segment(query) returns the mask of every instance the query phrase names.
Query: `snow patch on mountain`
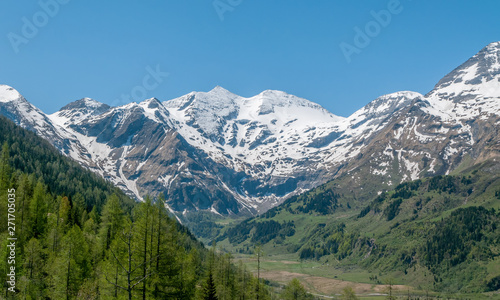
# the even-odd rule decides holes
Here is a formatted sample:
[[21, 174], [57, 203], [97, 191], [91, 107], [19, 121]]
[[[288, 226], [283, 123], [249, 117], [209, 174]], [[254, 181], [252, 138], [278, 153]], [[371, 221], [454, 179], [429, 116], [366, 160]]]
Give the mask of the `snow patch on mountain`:
[[11, 87], [7, 85], [0, 84], [0, 102], [5, 102], [3, 103], [14, 101], [23, 97], [21, 95], [18, 91]]

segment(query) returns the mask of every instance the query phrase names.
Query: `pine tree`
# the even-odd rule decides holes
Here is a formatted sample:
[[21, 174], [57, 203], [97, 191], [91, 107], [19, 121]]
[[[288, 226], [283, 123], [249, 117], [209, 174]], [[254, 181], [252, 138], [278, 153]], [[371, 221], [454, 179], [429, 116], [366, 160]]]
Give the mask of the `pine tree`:
[[4, 220], [0, 223], [0, 232], [4, 232], [7, 228], [7, 223], [5, 220], [7, 220], [7, 203], [8, 199], [7, 198], [8, 190], [10, 186], [11, 172], [9, 157], [9, 148], [7, 143], [3, 143], [2, 150], [0, 154], [0, 207], [1, 205], [0, 212], [0, 220]]
[[386, 279], [386, 291], [388, 295], [387, 294], [386, 299], [390, 300], [394, 300], [397, 298], [392, 294], [394, 293], [394, 289], [393, 287], [394, 283], [394, 279], [393, 278], [390, 278]]
[[59, 207], [58, 216], [59, 223], [63, 228], [69, 225], [70, 225], [71, 207], [68, 197], [61, 197], [59, 203], [60, 203]]
[[[163, 235], [162, 234], [163, 212], [165, 208], [164, 197], [162, 192], [156, 201], [155, 210], [152, 214], [157, 214], [156, 221], [157, 225], [156, 232], [156, 250], [155, 255], [156, 255], [154, 263], [155, 265], [155, 272], [156, 276], [153, 279], [154, 290], [153, 293], [154, 297], [159, 297], [159, 282], [158, 278], [160, 271], [160, 261], [162, 254], [162, 239]], [[150, 248], [153, 250], [153, 247]]]
[[0, 156], [0, 189], [3, 190], [7, 189], [9, 182], [12, 170], [10, 165], [9, 146], [6, 141], [2, 146], [2, 148]]
[[43, 279], [44, 274], [43, 274], [45, 262], [44, 261], [44, 250], [42, 246], [38, 240], [33, 238], [29, 241], [28, 241], [24, 247], [24, 262], [23, 267], [24, 271], [24, 275], [21, 279], [21, 283], [22, 287], [20, 289], [26, 299], [29, 296], [34, 299], [41, 296], [44, 288]]
[[[116, 275], [111, 277], [108, 273], [105, 274], [105, 278], [107, 282], [116, 288], [121, 290], [126, 291], [128, 299], [131, 300], [136, 287], [150, 276], [151, 272], [148, 270], [145, 276], [142, 275], [142, 267], [143, 263], [140, 256], [137, 255], [138, 252], [136, 247], [137, 243], [137, 232], [135, 226], [131, 221], [127, 220], [127, 222], [123, 227], [122, 231], [118, 234], [109, 249], [111, 255], [108, 259], [110, 266], [107, 270], [116, 268]], [[146, 263], [147, 264], [151, 263], [149, 259]], [[113, 278], [117, 278], [114, 281]]]
[[188, 298], [193, 294], [196, 281], [199, 278], [196, 272], [198, 268], [194, 263], [202, 264], [200, 261], [190, 256], [193, 252], [198, 258], [200, 254], [193, 250], [190, 254], [186, 253], [186, 249], [182, 246], [182, 240], [187, 237], [180, 234], [176, 229], [177, 225], [175, 221], [171, 220], [168, 216], [165, 207], [162, 207], [159, 217], [159, 224], [157, 235], [156, 253], [153, 259], [155, 263], [153, 267], [155, 273], [153, 278], [155, 295], [157, 297], [171, 298], [175, 299], [178, 298], [183, 299]]
[[51, 293], [53, 298], [58, 299], [70, 299], [75, 297], [84, 281], [90, 274], [90, 260], [89, 249], [82, 231], [75, 225], [68, 231], [61, 241], [61, 251], [52, 254], [52, 262], [49, 266], [48, 272], [51, 279]]
[[33, 190], [32, 189], [29, 178], [26, 174], [21, 174], [19, 181], [19, 185], [16, 193], [19, 200], [18, 213], [18, 217], [20, 214], [20, 225], [19, 223], [20, 228], [19, 235], [21, 244], [25, 239], [27, 235], [26, 233], [27, 221], [29, 214], [29, 200], [31, 199]]
[[297, 278], [293, 278], [286, 287], [283, 295], [283, 299], [286, 300], [302, 300], [309, 299], [308, 295], [304, 287]]
[[355, 294], [354, 289], [353, 291], [352, 287], [348, 286], [342, 290], [341, 297], [342, 300], [357, 300], [358, 298]]
[[213, 277], [212, 272], [210, 271], [206, 280], [206, 281], [203, 293], [203, 299], [206, 300], [218, 300], [215, 283]]
[[86, 220], [85, 215], [86, 217], [87, 210], [85, 202], [85, 200], [81, 194], [79, 192], [70, 199], [72, 204], [71, 209], [71, 219], [73, 223], [78, 225], [82, 227]]
[[257, 278], [256, 295], [256, 299], [259, 300], [260, 294], [260, 261], [261, 257], [263, 254], [262, 248], [259, 243], [255, 248], [255, 254], [257, 258], [257, 274], [258, 274]]
[[142, 272], [142, 276], [144, 279], [142, 282], [142, 299], [146, 300], [147, 288], [147, 273], [152, 272], [150, 262], [152, 261], [156, 261], [156, 258], [151, 257], [151, 253], [150, 249], [152, 248], [151, 241], [151, 237], [153, 234], [151, 228], [153, 212], [152, 213], [153, 208], [151, 199], [149, 196], [145, 196], [145, 201], [137, 206], [135, 225], [137, 233], [137, 237], [136, 239], [138, 243], [135, 247], [139, 250], [139, 254], [141, 257], [142, 262], [141, 266]]
[[44, 184], [39, 180], [34, 190], [33, 198], [30, 204], [30, 213], [31, 237], [39, 238], [44, 232], [47, 221], [47, 207], [48, 199]]
[[116, 194], [112, 194], [109, 198], [103, 209], [101, 220], [102, 220], [99, 232], [99, 236], [102, 242], [101, 247], [103, 257], [106, 249], [108, 249], [111, 243], [115, 238], [118, 232], [123, 228], [124, 214], [120, 204], [118, 196]]

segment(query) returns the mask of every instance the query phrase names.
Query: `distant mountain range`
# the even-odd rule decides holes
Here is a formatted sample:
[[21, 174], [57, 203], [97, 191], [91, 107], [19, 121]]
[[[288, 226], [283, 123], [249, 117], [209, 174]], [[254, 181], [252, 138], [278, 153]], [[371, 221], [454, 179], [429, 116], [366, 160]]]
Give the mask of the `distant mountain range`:
[[63, 153], [122, 188], [128, 194], [140, 199], [147, 194], [165, 193], [169, 209], [178, 216], [200, 211], [208, 211], [218, 215], [253, 215], [264, 212], [282, 202], [288, 197], [310, 189], [342, 175], [351, 177], [352, 192], [370, 186], [373, 195], [405, 181], [449, 173], [459, 166], [476, 164], [487, 159], [500, 157], [500, 41], [490, 44], [438, 82], [434, 89], [425, 95], [410, 91], [399, 92], [379, 97], [347, 118], [336, 116], [313, 102], [279, 91], [269, 90], [250, 98], [240, 97], [219, 86], [208, 92], [193, 92], [178, 98], [162, 102], [155, 98], [114, 108], [87, 98], [70, 103], [54, 114], [47, 115], [31, 104], [12, 87], [0, 84], [0, 113], [48, 140]]

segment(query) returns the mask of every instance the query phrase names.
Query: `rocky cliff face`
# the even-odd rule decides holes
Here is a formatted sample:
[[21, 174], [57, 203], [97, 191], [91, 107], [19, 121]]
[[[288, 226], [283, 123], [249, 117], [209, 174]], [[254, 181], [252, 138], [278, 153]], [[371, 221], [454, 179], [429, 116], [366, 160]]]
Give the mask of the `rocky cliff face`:
[[52, 115], [46, 115], [28, 102], [15, 90], [7, 86], [0, 86], [0, 112], [24, 127], [34, 131], [50, 141], [65, 154], [117, 184], [131, 195], [139, 199], [147, 194], [165, 193], [171, 210], [178, 215], [189, 212], [206, 211], [224, 215], [250, 215], [265, 211], [289, 196], [317, 186], [338, 176], [352, 176], [352, 190], [366, 186], [367, 180], [380, 188], [392, 186], [406, 180], [448, 173], [460, 166], [499, 156], [500, 74], [500, 43], [492, 43], [441, 80], [432, 91], [425, 96], [414, 92], [400, 92], [379, 97], [347, 118], [335, 116], [313, 102], [278, 91], [265, 91], [251, 98], [243, 98], [218, 86], [209, 92], [194, 92], [176, 99], [162, 102], [154, 98], [114, 108], [87, 98], [71, 103]]

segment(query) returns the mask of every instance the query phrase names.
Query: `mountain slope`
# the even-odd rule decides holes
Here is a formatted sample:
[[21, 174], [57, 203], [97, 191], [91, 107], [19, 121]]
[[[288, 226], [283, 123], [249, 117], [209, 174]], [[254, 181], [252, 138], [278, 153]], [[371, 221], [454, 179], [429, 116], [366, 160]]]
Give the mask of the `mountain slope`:
[[35, 132], [55, 145], [55, 146], [62, 151], [68, 151], [72, 147], [70, 142], [68, 140], [60, 137], [68, 135], [63, 128], [54, 126], [51, 120], [41, 111], [30, 103], [16, 90], [9, 86], [0, 84], [0, 113], [24, 128]]
[[[93, 110], [94, 115], [87, 115], [77, 123], [67, 121], [68, 109], [63, 109], [50, 116], [52, 120], [81, 140], [85, 150], [75, 155], [78, 160], [139, 199], [147, 193], [156, 194], [164, 191], [167, 196], [170, 209], [177, 212], [216, 208], [224, 213], [239, 213], [243, 208], [220, 183], [219, 179], [207, 172], [207, 167], [212, 164], [203, 153], [187, 144], [181, 136], [170, 127], [169, 112], [154, 97], [138, 104], [134, 103], [120, 107], [106, 108], [100, 114]], [[203, 184], [193, 184], [199, 181]], [[211, 196], [212, 192], [217, 198]], [[70, 116], [74, 115], [73, 109]]]
[[347, 118], [335, 116], [313, 102], [278, 91], [266, 91], [246, 99], [217, 86], [210, 92], [193, 92], [179, 98], [162, 102], [154, 98], [118, 107], [110, 107], [88, 98], [71, 103], [52, 115], [46, 116], [9, 87], [1, 86], [0, 111], [5, 115], [49, 140], [62, 152], [119, 186], [130, 195], [140, 200], [145, 194], [166, 193], [169, 208], [179, 216], [206, 210], [216, 215], [250, 215], [264, 212], [288, 198], [320, 185], [334, 178], [344, 178], [354, 197], [361, 201], [404, 181], [431, 176], [448, 174], [459, 166], [472, 165], [499, 156], [498, 128], [500, 111], [499, 66], [500, 43], [492, 43], [441, 80], [428, 95], [405, 91], [379, 97]]
[[216, 240], [219, 246], [233, 252], [245, 253], [248, 246], [259, 242], [267, 254], [273, 257], [286, 257], [288, 262], [294, 255], [296, 260], [316, 260], [320, 262], [318, 274], [350, 273], [354, 269], [363, 270], [358, 272], [373, 274], [370, 281], [377, 283], [388, 277], [396, 278], [394, 283], [442, 292], [462, 292], [473, 293], [498, 290], [500, 258], [500, 231], [497, 225], [500, 219], [500, 161], [489, 160], [465, 170], [459, 174], [440, 176], [402, 183], [395, 188], [371, 198], [368, 204], [360, 205], [347, 192], [340, 179], [290, 199], [260, 216], [248, 219], [236, 225], [228, 226]]

